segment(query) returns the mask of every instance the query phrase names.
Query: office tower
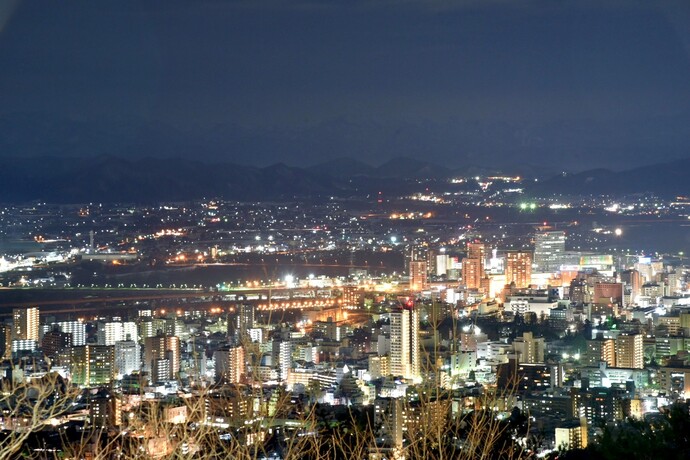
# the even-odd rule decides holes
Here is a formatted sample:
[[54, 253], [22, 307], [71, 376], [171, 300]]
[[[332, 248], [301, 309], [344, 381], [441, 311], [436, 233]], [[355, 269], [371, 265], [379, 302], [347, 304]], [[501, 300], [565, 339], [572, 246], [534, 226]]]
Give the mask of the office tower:
[[409, 267], [410, 273], [409, 280], [410, 290], [414, 292], [422, 291], [428, 289], [427, 272], [427, 261], [414, 260], [410, 262]]
[[615, 357], [616, 351], [615, 343], [614, 339], [605, 339], [602, 337], [597, 337], [595, 340], [586, 340], [587, 348], [585, 355], [585, 363], [589, 366], [598, 366], [600, 361], [606, 362], [608, 367], [616, 367], [616, 361]]
[[242, 378], [245, 373], [245, 351], [242, 345], [227, 348], [214, 351], [215, 371], [216, 381], [224, 380], [228, 383], [240, 384]]
[[434, 272], [436, 276], [442, 276], [447, 274], [448, 267], [450, 263], [450, 257], [446, 254], [440, 254], [436, 256], [435, 268]]
[[562, 263], [562, 259], [565, 251], [565, 241], [566, 237], [564, 231], [547, 231], [536, 233], [535, 237], [534, 262], [537, 271], [546, 273], [558, 271]]
[[174, 379], [180, 371], [180, 342], [178, 337], [160, 334], [153, 337], [147, 337], [144, 341], [144, 355], [143, 370], [150, 372], [151, 379], [153, 382]]
[[401, 376], [406, 379], [417, 380], [421, 378], [420, 362], [419, 337], [419, 315], [413, 304], [409, 304], [390, 312], [390, 370], [392, 375]]
[[644, 368], [643, 337], [641, 334], [622, 334], [615, 339], [616, 355], [616, 367], [623, 368], [629, 368], [640, 369]]
[[73, 384], [81, 386], [96, 386], [110, 383], [115, 378], [115, 351], [113, 346], [95, 345], [87, 345], [83, 346], [74, 346], [70, 348], [70, 368]]
[[118, 341], [114, 343], [115, 353], [115, 372], [118, 379], [122, 378], [122, 376], [127, 375], [140, 370], [141, 366], [141, 356], [140, 347], [138, 343], [132, 340], [125, 340], [123, 341]]
[[524, 251], [509, 251], [506, 255], [505, 269], [506, 281], [508, 285], [515, 283], [515, 287], [520, 288], [525, 288], [529, 287], [531, 283], [532, 263], [532, 256], [530, 252]]
[[545, 345], [545, 338], [534, 338], [533, 333], [531, 332], [524, 332], [522, 337], [516, 338], [513, 342], [513, 348], [516, 354], [518, 355], [519, 363], [530, 364], [544, 363]]
[[4, 324], [0, 324], [0, 352], [1, 354], [0, 359], [7, 359], [11, 358], [12, 346], [12, 330], [11, 326]]
[[138, 341], [138, 330], [137, 325], [133, 322], [109, 322], [104, 324], [103, 331], [99, 330], [99, 343], [103, 343], [105, 345], [113, 345], [117, 342], [129, 340]]
[[59, 322], [57, 323], [59, 330], [65, 333], [68, 333], [72, 335], [72, 347], [83, 346], [86, 344], [86, 325], [79, 321], [67, 321], [65, 322]]
[[54, 329], [44, 334], [41, 345], [44, 355], [50, 358], [54, 358], [67, 349], [72, 346], [72, 334], [60, 331], [56, 325]]
[[32, 340], [38, 343], [39, 339], [39, 309], [35, 307], [30, 308], [18, 308], [13, 310], [13, 319], [14, 323], [13, 330], [13, 338], [17, 340]]

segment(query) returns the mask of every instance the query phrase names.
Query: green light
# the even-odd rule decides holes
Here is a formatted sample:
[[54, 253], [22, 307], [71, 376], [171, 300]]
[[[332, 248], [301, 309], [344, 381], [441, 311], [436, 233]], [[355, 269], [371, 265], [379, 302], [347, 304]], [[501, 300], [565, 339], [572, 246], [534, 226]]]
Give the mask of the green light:
[[532, 210], [536, 209], [536, 205], [535, 203], [531, 203], [529, 206], [531, 210]]
[[520, 207], [521, 210], [525, 210], [527, 208], [527, 204], [525, 203], [520, 203], [519, 207]]

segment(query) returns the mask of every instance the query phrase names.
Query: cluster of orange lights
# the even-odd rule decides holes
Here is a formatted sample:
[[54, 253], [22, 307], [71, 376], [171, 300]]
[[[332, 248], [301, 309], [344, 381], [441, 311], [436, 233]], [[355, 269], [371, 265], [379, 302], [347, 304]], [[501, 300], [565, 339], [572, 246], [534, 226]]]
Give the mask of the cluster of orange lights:
[[415, 213], [416, 212], [409, 212], [407, 213], [394, 213], [390, 215], [390, 219], [397, 220], [421, 219], [429, 219], [434, 215], [430, 212], [423, 213], [419, 212]]
[[[176, 310], [172, 310], [170, 311], [174, 311], [177, 316], [181, 316], [184, 314], [182, 309], [178, 309]], [[160, 315], [166, 315], [166, 314], [168, 311], [164, 308], [163, 308], [158, 311]]]
[[309, 301], [305, 300], [279, 301], [257, 305], [258, 310], [274, 310], [297, 309], [306, 309], [342, 305], [342, 299], [335, 300], [331, 299], [324, 300], [311, 300]]
[[173, 258], [172, 261], [175, 262], [184, 262], [188, 260], [188, 259], [191, 260], [195, 259], [196, 261], [201, 262], [204, 260], [204, 256], [201, 254], [199, 254], [195, 257], [188, 257], [187, 255], [183, 254], [179, 254]]

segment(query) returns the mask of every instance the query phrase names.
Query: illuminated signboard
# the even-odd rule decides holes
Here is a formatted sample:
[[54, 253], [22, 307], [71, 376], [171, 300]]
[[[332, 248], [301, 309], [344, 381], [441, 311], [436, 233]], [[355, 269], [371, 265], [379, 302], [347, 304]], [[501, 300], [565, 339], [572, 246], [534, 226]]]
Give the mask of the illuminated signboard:
[[582, 256], [580, 259], [580, 265], [585, 266], [590, 266], [613, 265], [613, 257], [610, 255], [592, 255], [588, 256]]

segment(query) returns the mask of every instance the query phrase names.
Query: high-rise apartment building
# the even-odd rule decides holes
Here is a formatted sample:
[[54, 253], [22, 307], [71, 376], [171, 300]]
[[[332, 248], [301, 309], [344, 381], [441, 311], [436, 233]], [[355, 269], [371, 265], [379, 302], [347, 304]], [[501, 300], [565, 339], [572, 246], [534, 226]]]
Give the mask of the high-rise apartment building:
[[228, 324], [228, 335], [233, 337], [237, 344], [245, 343], [248, 339], [250, 329], [254, 328], [255, 320], [255, 307], [253, 304], [245, 303], [241, 303], [236, 306], [236, 313], [234, 319], [229, 319]]
[[545, 231], [536, 233], [534, 240], [535, 249], [534, 250], [534, 263], [537, 271], [546, 273], [558, 271], [562, 263], [565, 250], [565, 246], [566, 236], [564, 231]]
[[288, 377], [288, 374], [292, 366], [292, 344], [288, 338], [282, 337], [274, 337], [271, 344], [272, 350], [272, 362], [274, 367], [277, 367], [278, 373], [278, 378], [281, 380], [286, 381]]
[[615, 339], [606, 339], [601, 337], [593, 340], [587, 340], [587, 349], [585, 355], [585, 363], [589, 366], [598, 366], [600, 361], [606, 362], [608, 367], [616, 367], [616, 354]]
[[59, 322], [57, 323], [59, 330], [65, 333], [68, 333], [72, 335], [72, 346], [84, 346], [86, 343], [86, 326], [84, 322], [78, 321], [66, 321], [64, 322]]
[[616, 355], [616, 367], [623, 368], [644, 369], [643, 334], [621, 334], [615, 339]]
[[136, 371], [139, 371], [141, 367], [141, 356], [140, 345], [136, 342], [132, 340], [125, 340], [123, 341], [118, 341], [114, 343], [115, 355], [115, 372], [118, 379], [125, 375], [128, 375]]
[[113, 346], [95, 345], [85, 345], [85, 346], [70, 347], [70, 368], [73, 384], [83, 386], [91, 386], [104, 385], [109, 383], [115, 378], [115, 351]]
[[412, 303], [395, 310], [390, 313], [390, 371], [392, 375], [401, 376], [406, 379], [413, 380], [421, 379], [419, 340], [419, 314]]
[[150, 372], [152, 382], [175, 379], [180, 370], [180, 359], [181, 355], [180, 342], [179, 338], [174, 336], [167, 336], [163, 334], [156, 335], [158, 336], [144, 338], [144, 353], [143, 370]]
[[505, 268], [506, 282], [509, 285], [514, 283], [516, 288], [526, 288], [531, 285], [532, 263], [532, 256], [531, 252], [523, 251], [508, 251], [506, 254]]
[[472, 259], [476, 259], [480, 261], [480, 267], [483, 272], [485, 270], [486, 250], [485, 244], [477, 241], [467, 243], [467, 252], [468, 258]]
[[214, 351], [215, 371], [217, 381], [218, 380], [223, 379], [227, 382], [236, 384], [241, 382], [242, 377], [245, 373], [245, 350], [241, 345], [227, 348]]
[[585, 449], [588, 444], [588, 438], [587, 421], [584, 417], [580, 419], [580, 423], [565, 427], [557, 427], [555, 430], [555, 439], [557, 448], [566, 450], [575, 449]]
[[479, 289], [482, 287], [485, 276], [485, 267], [486, 249], [484, 244], [479, 242], [470, 242], [467, 246], [467, 257], [462, 260], [462, 276], [464, 285], [469, 289]]
[[54, 358], [56, 357], [67, 349], [72, 346], [72, 334], [63, 332], [56, 328], [44, 334], [41, 344], [41, 347], [44, 355], [50, 358]]
[[37, 342], [39, 341], [39, 309], [35, 307], [29, 308], [18, 308], [13, 310], [13, 338], [17, 340], [31, 340]]
[[462, 261], [462, 279], [465, 286], [470, 289], [479, 289], [481, 285], [481, 281], [482, 275], [479, 261], [475, 259], [464, 258]]
[[422, 291], [428, 289], [427, 266], [427, 261], [414, 260], [409, 263], [410, 277], [409, 275], [410, 290], [414, 292]]
[[104, 324], [103, 330], [99, 332], [99, 343], [101, 342], [105, 345], [113, 345], [117, 342], [130, 340], [134, 341], [138, 341], [138, 329], [136, 323], [132, 322], [109, 322]]

